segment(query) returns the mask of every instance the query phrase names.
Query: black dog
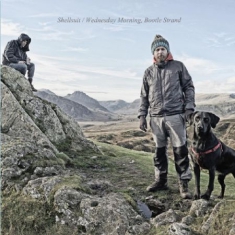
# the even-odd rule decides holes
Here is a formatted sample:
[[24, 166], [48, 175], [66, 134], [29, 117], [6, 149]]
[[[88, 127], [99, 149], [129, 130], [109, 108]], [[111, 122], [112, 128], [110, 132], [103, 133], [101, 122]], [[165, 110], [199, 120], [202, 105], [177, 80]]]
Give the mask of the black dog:
[[221, 186], [221, 192], [219, 198], [224, 198], [225, 187], [224, 178], [230, 173], [232, 173], [235, 179], [235, 151], [227, 146], [221, 141], [216, 138], [210, 127], [215, 128], [220, 119], [220, 118], [213, 114], [208, 112], [195, 112], [189, 116], [189, 124], [193, 126], [193, 135], [191, 141], [192, 141], [191, 145], [189, 149], [190, 154], [193, 164], [195, 179], [195, 191], [194, 198], [199, 200], [200, 196], [200, 167], [209, 170], [209, 181], [208, 188], [205, 193], [200, 197], [209, 201], [212, 192], [214, 188], [215, 171], [219, 171], [218, 180]]

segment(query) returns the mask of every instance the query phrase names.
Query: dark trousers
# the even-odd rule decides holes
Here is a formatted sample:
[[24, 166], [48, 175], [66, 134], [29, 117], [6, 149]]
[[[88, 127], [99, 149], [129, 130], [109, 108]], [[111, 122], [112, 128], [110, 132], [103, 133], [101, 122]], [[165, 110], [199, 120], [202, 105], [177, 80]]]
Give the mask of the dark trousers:
[[11, 62], [8, 66], [13, 68], [20, 72], [21, 74], [25, 76], [27, 71], [28, 71], [28, 75], [27, 73], [29, 81], [32, 82], [33, 77], [34, 75], [35, 69], [35, 65], [32, 63], [28, 64], [30, 65], [26, 64], [12, 63]]
[[[180, 180], [191, 180], [192, 176], [189, 166], [188, 150], [186, 144], [180, 147], [173, 147], [175, 166], [175, 168]], [[168, 166], [167, 147], [162, 147], [160, 148], [156, 148], [156, 150], [154, 156], [155, 176], [155, 180], [157, 181], [161, 180], [165, 181], [167, 180]]]

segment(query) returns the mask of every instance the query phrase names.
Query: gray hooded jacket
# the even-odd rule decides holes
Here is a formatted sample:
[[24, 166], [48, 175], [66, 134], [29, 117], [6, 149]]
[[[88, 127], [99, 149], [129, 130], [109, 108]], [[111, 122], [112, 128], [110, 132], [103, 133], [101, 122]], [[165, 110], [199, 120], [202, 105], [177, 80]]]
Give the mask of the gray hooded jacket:
[[[7, 44], [3, 54], [2, 60], [2, 64], [4, 65], [8, 65], [11, 63], [17, 63], [20, 61], [25, 61], [27, 60], [27, 56], [26, 52], [29, 51], [29, 44], [31, 43], [31, 39], [28, 35], [24, 34], [21, 34], [17, 40], [12, 40], [9, 42]], [[25, 40], [27, 41], [27, 45], [26, 43], [25, 47], [21, 48], [21, 42], [23, 41]]]
[[182, 62], [174, 60], [165, 61], [165, 65], [160, 69], [157, 64], [154, 64], [147, 69], [144, 74], [142, 87], [141, 89], [141, 93], [140, 108], [138, 113], [138, 117], [143, 116], [147, 116], [148, 112], [148, 108], [150, 108], [150, 116], [167, 116], [184, 113], [188, 108], [194, 111], [195, 105], [195, 95], [194, 86], [191, 77], [188, 72], [186, 68]]

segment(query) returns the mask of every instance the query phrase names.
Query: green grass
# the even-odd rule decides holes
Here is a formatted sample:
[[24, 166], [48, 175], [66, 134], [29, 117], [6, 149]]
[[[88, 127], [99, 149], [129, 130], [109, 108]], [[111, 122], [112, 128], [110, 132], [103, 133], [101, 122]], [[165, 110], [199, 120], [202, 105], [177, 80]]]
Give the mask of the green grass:
[[[135, 201], [140, 200], [145, 201], [146, 197], [151, 195], [165, 202], [169, 208], [177, 209], [178, 205], [183, 205], [184, 201], [180, 198], [177, 181], [177, 177], [172, 159], [169, 162], [169, 171], [168, 180], [169, 190], [153, 193], [149, 193], [144, 190], [154, 179], [153, 154], [139, 151], [132, 150], [113, 145], [103, 143], [95, 142], [103, 154], [73, 153], [72, 158], [67, 152], [66, 154], [60, 153], [57, 157], [66, 165], [70, 165], [70, 171], [73, 175], [66, 177], [51, 193], [49, 203], [31, 198], [15, 192], [7, 193], [3, 191], [2, 198], [2, 228], [3, 234], [10, 235], [43, 235], [56, 234], [61, 235], [74, 234], [78, 234], [84, 229], [75, 227], [71, 228], [64, 226], [55, 224], [55, 215], [53, 207], [53, 196], [56, 190], [66, 185], [69, 187], [84, 191], [87, 193], [91, 193], [83, 183], [78, 175], [82, 173], [86, 175], [87, 181], [95, 179], [108, 180], [113, 186], [111, 190], [122, 194], [134, 209], [136, 209]], [[228, 234], [228, 228], [231, 228], [231, 221], [229, 221], [235, 211], [235, 179], [229, 175], [225, 181], [227, 186], [225, 193], [226, 204], [221, 210], [213, 226], [207, 235], [213, 235], [218, 234], [223, 235]], [[202, 171], [201, 176], [201, 193], [206, 190], [209, 178], [207, 171]], [[151, 230], [147, 235], [166, 234], [168, 226], [163, 226], [157, 229], [153, 226]], [[195, 232], [200, 226], [206, 218], [197, 218], [193, 226]], [[218, 195], [220, 192], [220, 186], [216, 180], [213, 195]], [[194, 178], [189, 185], [191, 191], [194, 191]], [[212, 205], [219, 201], [218, 198]], [[198, 232], [197, 235], [203, 235]]]

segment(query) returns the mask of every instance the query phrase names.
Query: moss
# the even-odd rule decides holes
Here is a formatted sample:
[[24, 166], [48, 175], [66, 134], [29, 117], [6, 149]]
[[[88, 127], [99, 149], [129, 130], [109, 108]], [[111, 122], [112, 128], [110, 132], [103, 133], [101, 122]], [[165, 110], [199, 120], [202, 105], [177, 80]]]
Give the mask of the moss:
[[133, 208], [134, 209], [137, 211], [137, 206], [135, 201], [130, 195], [126, 193], [122, 193], [122, 194], [126, 200]]
[[54, 143], [54, 144], [60, 152], [70, 153], [71, 151], [71, 149], [72, 139], [67, 137], [66, 136], [65, 140], [61, 141], [57, 143]]
[[56, 155], [57, 159], [58, 158], [64, 162], [66, 166], [73, 164], [72, 163], [72, 159], [66, 154], [62, 152], [58, 153]]
[[38, 127], [43, 133], [46, 133], [47, 129], [45, 125], [43, 120], [41, 119], [37, 119], [36, 118], [35, 123]]
[[42, 235], [46, 234], [46, 228], [51, 227], [55, 222], [55, 216], [53, 213], [53, 209], [50, 205], [43, 201], [39, 201], [16, 193], [9, 194], [2, 194], [2, 234], [15, 235], [34, 235], [32, 234]]
[[56, 185], [50, 193], [49, 198], [50, 203], [51, 205], [54, 199], [54, 194], [60, 189], [64, 188], [64, 187], [73, 189], [85, 192], [85, 193], [89, 193], [91, 192], [89, 188], [84, 186], [81, 181], [81, 178], [77, 175], [71, 175], [73, 176], [68, 176], [64, 177], [64, 178], [61, 182]]

